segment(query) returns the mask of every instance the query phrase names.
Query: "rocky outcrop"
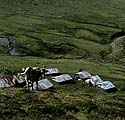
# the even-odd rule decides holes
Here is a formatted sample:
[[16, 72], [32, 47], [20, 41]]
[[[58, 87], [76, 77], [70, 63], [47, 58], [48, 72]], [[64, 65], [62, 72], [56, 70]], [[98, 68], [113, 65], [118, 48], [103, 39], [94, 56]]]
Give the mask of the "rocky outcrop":
[[15, 42], [12, 37], [8, 36], [1, 36], [0, 39], [0, 45], [1, 45], [7, 48], [7, 53], [10, 55], [14, 56], [19, 55], [19, 53], [15, 51]]

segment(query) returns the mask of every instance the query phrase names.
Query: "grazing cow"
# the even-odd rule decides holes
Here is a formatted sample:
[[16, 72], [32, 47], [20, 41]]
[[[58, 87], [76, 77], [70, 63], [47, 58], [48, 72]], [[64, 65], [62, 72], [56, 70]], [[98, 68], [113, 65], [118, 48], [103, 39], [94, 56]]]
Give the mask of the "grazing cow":
[[41, 72], [39, 68], [35, 69], [34, 69], [31, 67], [27, 67], [23, 73], [20, 74], [26, 74], [27, 76], [27, 80], [28, 88], [30, 87], [30, 83], [33, 91], [33, 83], [36, 82], [37, 88], [38, 90], [38, 82], [41, 75]]

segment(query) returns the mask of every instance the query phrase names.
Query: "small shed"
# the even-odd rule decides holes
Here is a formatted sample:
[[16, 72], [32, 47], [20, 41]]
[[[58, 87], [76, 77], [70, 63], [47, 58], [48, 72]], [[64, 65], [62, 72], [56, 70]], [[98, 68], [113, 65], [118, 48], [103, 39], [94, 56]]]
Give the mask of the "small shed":
[[13, 79], [12, 80], [14, 84], [15, 87], [22, 87], [26, 86], [26, 80], [27, 78], [25, 74], [23, 75], [19, 74], [21, 75], [13, 75]]
[[117, 89], [113, 83], [109, 81], [103, 81], [105, 82], [101, 82], [95, 85], [97, 86], [97, 87], [102, 89], [103, 90], [107, 92], [113, 92], [117, 90]]
[[[53, 87], [53, 84], [47, 79], [43, 79], [39, 81], [38, 82], [38, 88], [41, 89], [45, 90]], [[34, 82], [33, 89], [36, 89], [37, 85], [36, 87], [36, 82]]]
[[81, 71], [83, 72], [79, 72], [74, 75], [75, 80], [76, 79], [80, 79], [84, 80], [90, 78], [92, 76], [89, 72], [85, 71]]
[[12, 76], [7, 76], [9, 77], [1, 78], [0, 83], [0, 88], [4, 88], [14, 86], [14, 84], [12, 80]]
[[55, 75], [60, 74], [58, 68], [49, 68], [45, 70], [48, 71], [44, 74], [49, 75]]
[[68, 74], [64, 74], [59, 76], [53, 77], [52, 76], [52, 80], [58, 83], [60, 83], [73, 80], [71, 76]]
[[0, 88], [10, 87], [10, 85], [3, 79], [1, 79], [0, 82]]
[[86, 80], [85, 82], [93, 85], [94, 86], [99, 83], [103, 82], [103, 80], [97, 75], [93, 76], [91, 76], [90, 79]]
[[23, 81], [26, 81], [26, 75], [13, 75], [13, 81], [15, 84], [16, 79], [19, 83], [25, 82]]

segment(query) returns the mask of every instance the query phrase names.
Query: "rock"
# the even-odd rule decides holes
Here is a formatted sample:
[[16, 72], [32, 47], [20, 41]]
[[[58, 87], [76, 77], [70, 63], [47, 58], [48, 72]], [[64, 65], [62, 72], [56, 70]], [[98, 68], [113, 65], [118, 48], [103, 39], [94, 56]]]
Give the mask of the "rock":
[[0, 45], [5, 46], [7, 49], [8, 54], [14, 56], [19, 55], [19, 53], [17, 53], [14, 49], [15, 43], [13, 39], [9, 36], [1, 36], [0, 39]]

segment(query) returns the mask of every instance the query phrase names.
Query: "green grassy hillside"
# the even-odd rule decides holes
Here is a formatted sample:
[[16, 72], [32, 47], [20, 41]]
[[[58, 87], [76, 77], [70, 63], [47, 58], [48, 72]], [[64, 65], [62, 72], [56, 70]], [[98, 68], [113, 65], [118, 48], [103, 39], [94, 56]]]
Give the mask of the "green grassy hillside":
[[74, 84], [69, 84], [59, 85], [52, 81], [50, 77], [48, 78], [54, 85], [55, 91], [49, 90], [45, 91], [41, 90], [37, 91], [38, 90], [30, 91], [26, 88], [8, 88], [0, 89], [0, 118], [2, 120], [10, 119], [13, 120], [51, 120], [108, 120], [112, 120], [125, 119], [124, 113], [125, 111], [124, 107], [125, 107], [124, 101], [125, 103], [124, 95], [125, 91], [122, 90], [125, 84], [125, 67], [120, 65], [108, 63], [107, 64], [98, 62], [83, 60], [78, 60], [60, 59], [58, 60], [44, 59], [33, 57], [7, 57], [5, 56], [0, 59], [1, 66], [0, 71], [3, 71], [4, 66], [8, 67], [8, 70], [14, 72], [20, 72], [22, 67], [31, 66], [37, 66], [41, 67], [43, 64], [48, 66], [46, 68], [53, 67], [57, 67], [62, 72], [70, 74], [72, 77], [81, 68], [89, 72], [94, 75], [98, 75], [104, 80], [108, 80], [112, 81], [114, 85], [118, 88], [118, 91], [114, 93], [107, 93], [97, 88], [87, 85], [82, 82], [78, 81]]
[[58, 59], [54, 60], [50, 59], [43, 59], [36, 57], [11, 57], [3, 56], [0, 60], [0, 66], [1, 64], [0, 70], [2, 75], [4, 72], [4, 66], [8, 67], [8, 71], [10, 71], [10, 74], [21, 72], [21, 67], [34, 66], [42, 67], [43, 64], [48, 66], [46, 68], [56, 67], [62, 72], [70, 74], [72, 77], [81, 68], [89, 72], [93, 75], [98, 75], [104, 80], [110, 80], [118, 89], [118, 91], [114, 93], [107, 93], [97, 88], [90, 86], [78, 81], [74, 84], [67, 84], [61, 85], [57, 84], [51, 80], [51, 77], [47, 78], [54, 84], [55, 91], [49, 90], [45, 91], [41, 90], [37, 91], [38, 90], [30, 91], [26, 88], [8, 88], [0, 89], [0, 118], [2, 120], [10, 119], [13, 120], [70, 120], [108, 120], [112, 120], [125, 119], [124, 113], [125, 111], [124, 107], [125, 107], [124, 101], [125, 103], [124, 95], [125, 91], [121, 90], [125, 87], [125, 67], [117, 64], [106, 63], [102, 63], [89, 60], [80, 60]]
[[73, 57], [77, 58], [92, 57], [96, 55], [99, 57], [100, 56], [99, 52], [106, 49], [107, 51], [107, 44], [111, 44], [110, 38], [112, 34], [122, 30], [120, 29], [125, 27], [124, 17], [125, 7], [124, 9], [125, 2], [122, 0], [118, 1], [114, 0], [110, 0], [108, 1], [104, 0], [100, 1], [96, 0], [91, 1], [85, 0], [68, 0], [70, 1], [62, 0], [34, 0], [32, 1], [28, 0], [22, 1], [24, 0], [18, 0], [18, 2], [15, 0], [11, 1], [5, 0], [1, 0], [0, 9], [0, 31], [2, 35], [10, 35], [15, 39], [16, 43], [16, 50], [21, 53], [25, 53], [26, 55], [41, 56], [47, 57], [51, 58], [60, 57], [60, 54], [63, 58], [67, 58]]

